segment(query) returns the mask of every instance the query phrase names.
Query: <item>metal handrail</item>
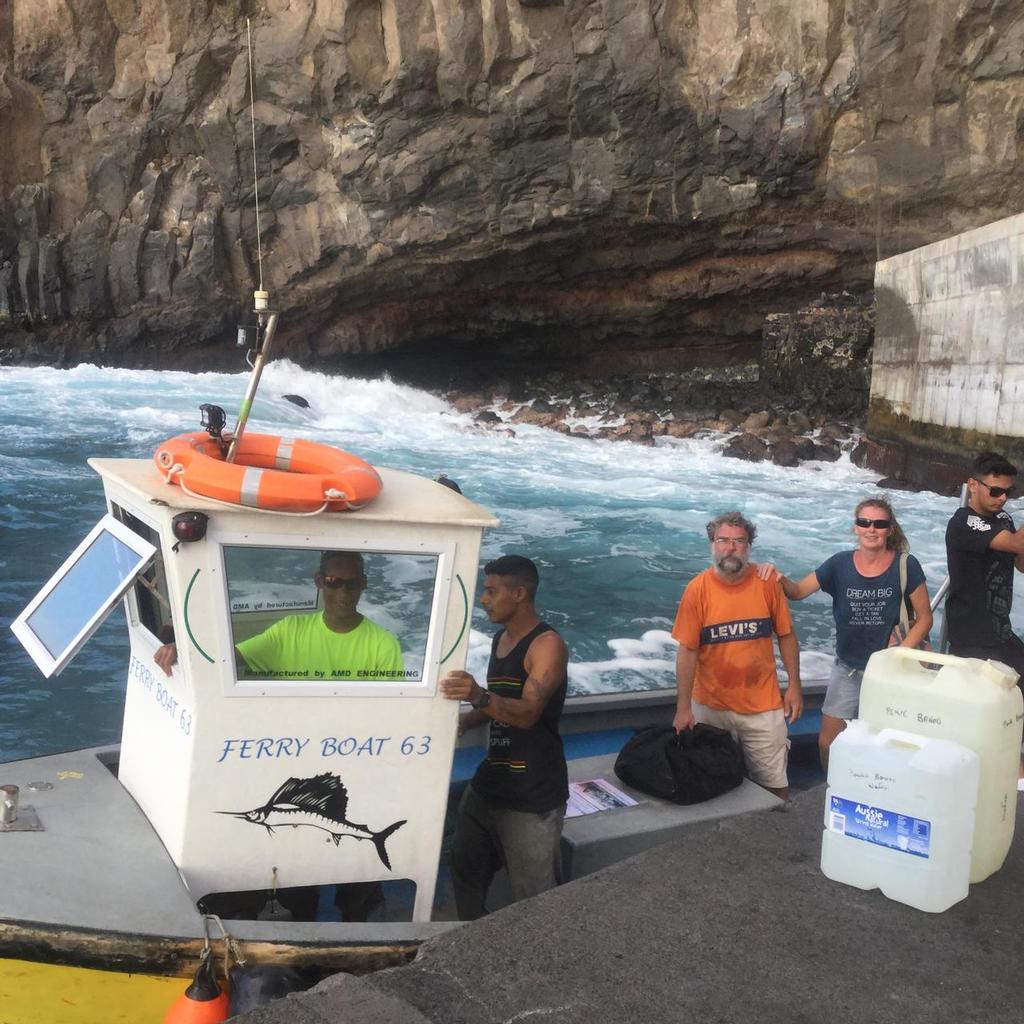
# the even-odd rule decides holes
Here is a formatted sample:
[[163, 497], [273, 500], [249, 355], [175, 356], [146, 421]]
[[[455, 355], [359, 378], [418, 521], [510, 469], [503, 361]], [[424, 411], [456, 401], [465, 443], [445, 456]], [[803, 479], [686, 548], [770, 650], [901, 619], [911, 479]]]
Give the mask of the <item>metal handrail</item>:
[[930, 603], [930, 610], [934, 613], [947, 595], [950, 583], [950, 578], [948, 574], [936, 592]]

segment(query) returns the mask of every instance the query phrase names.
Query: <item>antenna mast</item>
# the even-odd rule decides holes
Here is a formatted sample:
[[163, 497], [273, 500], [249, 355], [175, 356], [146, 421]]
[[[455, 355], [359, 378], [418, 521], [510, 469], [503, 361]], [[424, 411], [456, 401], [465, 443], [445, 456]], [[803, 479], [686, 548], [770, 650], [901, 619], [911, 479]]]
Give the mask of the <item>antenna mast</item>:
[[246, 21], [248, 60], [251, 122], [251, 129], [255, 206], [256, 231], [259, 285], [258, 291], [263, 293], [262, 245], [261, 240], [259, 193], [258, 182], [256, 136], [254, 109], [255, 105], [254, 94], [253, 52], [250, 21], [247, 16]]
[[[225, 457], [226, 462], [233, 462], [250, 414], [278, 321], [278, 313], [269, 309], [269, 294], [263, 288], [262, 246], [260, 220], [255, 115], [253, 56], [250, 19], [246, 17], [252, 148], [259, 285], [253, 296], [253, 304], [258, 323], [256, 330], [255, 357], [251, 365], [252, 369], [246, 392], [239, 411], [237, 423]], [[251, 329], [239, 328], [239, 342], [244, 344], [248, 342]]]

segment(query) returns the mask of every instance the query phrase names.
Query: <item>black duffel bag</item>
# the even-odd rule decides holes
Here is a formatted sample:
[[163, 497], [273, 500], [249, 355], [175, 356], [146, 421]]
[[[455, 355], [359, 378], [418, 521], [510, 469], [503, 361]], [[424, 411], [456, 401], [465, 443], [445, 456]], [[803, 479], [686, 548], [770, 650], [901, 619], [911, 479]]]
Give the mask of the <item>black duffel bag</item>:
[[677, 734], [673, 726], [650, 726], [640, 729], [625, 743], [616, 760], [614, 770], [619, 779], [638, 790], [683, 805], [699, 803], [711, 799], [739, 786], [745, 775], [744, 760], [739, 747], [728, 731], [699, 722], [692, 728]]

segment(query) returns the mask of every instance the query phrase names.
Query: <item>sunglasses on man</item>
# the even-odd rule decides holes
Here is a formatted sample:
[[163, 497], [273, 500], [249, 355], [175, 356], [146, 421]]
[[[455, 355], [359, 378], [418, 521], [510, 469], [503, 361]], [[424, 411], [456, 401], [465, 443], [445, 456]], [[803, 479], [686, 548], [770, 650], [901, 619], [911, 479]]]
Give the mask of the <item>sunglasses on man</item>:
[[866, 529], [872, 527], [880, 531], [887, 530], [891, 527], [891, 519], [886, 518], [880, 519], [873, 519], [862, 517], [856, 517], [855, 522], [856, 526]]
[[359, 589], [365, 585], [365, 576], [360, 576], [349, 578], [331, 575], [323, 575], [320, 579], [322, 586], [332, 590], [337, 589], [355, 590]]
[[998, 498], [1005, 495], [1008, 499], [1015, 497], [1016, 493], [1016, 486], [1005, 487], [989, 485], [983, 481], [976, 478], [972, 478], [979, 485], [986, 488], [992, 498]]

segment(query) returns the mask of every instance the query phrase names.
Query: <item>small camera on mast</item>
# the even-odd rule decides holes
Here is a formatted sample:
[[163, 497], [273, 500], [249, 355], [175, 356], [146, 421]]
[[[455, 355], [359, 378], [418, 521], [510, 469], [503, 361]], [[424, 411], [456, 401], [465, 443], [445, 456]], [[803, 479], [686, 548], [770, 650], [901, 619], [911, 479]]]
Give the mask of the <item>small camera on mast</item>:
[[200, 408], [201, 418], [201, 426], [214, 439], [221, 440], [222, 433], [226, 423], [226, 415], [224, 409], [214, 404], [202, 404]]

